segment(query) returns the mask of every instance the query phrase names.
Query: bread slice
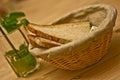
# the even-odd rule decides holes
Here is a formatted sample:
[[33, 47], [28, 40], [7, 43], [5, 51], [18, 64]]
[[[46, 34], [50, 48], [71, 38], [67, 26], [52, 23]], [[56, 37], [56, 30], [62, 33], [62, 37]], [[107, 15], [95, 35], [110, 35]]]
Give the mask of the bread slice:
[[32, 35], [30, 35], [29, 33], [28, 38], [32, 46], [36, 47], [40, 48], [38, 47], [49, 48], [57, 46], [60, 46], [62, 44], [49, 40], [48, 40], [44, 38], [39, 37]]
[[[36, 36], [44, 38], [50, 40], [61, 43], [62, 44], [64, 44], [70, 42], [70, 40], [65, 39], [57, 37], [54, 35], [52, 35], [46, 32], [47, 31], [42, 31], [42, 28], [46, 27], [47, 28], [48, 27], [49, 29], [49, 26], [45, 25], [41, 25], [37, 26], [33, 25], [30, 25], [26, 28], [28, 29], [28, 33], [29, 33]], [[45, 27], [43, 27], [43, 26], [44, 26]], [[51, 29], [52, 29], [52, 28], [51, 27]]]
[[53, 41], [63, 44], [67, 43], [73, 40], [77, 40], [76, 39], [84, 37], [85, 34], [89, 32], [90, 32], [90, 22], [88, 21], [82, 21], [84, 22], [70, 23], [63, 24], [51, 25], [34, 25], [30, 24], [27, 28], [28, 28], [28, 32], [29, 31], [33, 34], [40, 37]]

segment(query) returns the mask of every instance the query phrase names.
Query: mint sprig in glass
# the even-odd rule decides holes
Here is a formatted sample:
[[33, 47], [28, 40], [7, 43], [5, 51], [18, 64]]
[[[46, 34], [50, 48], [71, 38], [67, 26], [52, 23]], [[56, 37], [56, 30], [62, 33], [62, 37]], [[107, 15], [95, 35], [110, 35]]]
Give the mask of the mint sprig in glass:
[[[29, 52], [28, 47], [27, 47], [29, 43], [24, 33], [23, 32], [20, 28], [22, 26], [24, 26], [24, 29], [27, 25], [28, 27], [29, 21], [23, 17], [25, 17], [25, 14], [22, 12], [13, 12], [8, 15], [2, 15], [2, 18], [0, 20], [0, 25], [1, 23], [0, 30], [1, 32], [9, 44], [11, 46], [12, 50], [6, 51], [5, 56], [6, 60], [7, 60], [11, 67], [17, 75], [19, 77], [25, 77], [34, 72], [38, 70], [39, 70], [39, 64], [34, 56]], [[23, 39], [26, 41], [23, 43], [21, 43], [21, 46], [20, 44], [19, 49], [16, 49], [14, 45], [8, 37], [8, 35], [14, 32], [15, 30], [19, 30], [19, 31], [23, 37]], [[7, 31], [7, 35], [3, 29], [3, 28]], [[27, 44], [24, 43], [26, 42]]]

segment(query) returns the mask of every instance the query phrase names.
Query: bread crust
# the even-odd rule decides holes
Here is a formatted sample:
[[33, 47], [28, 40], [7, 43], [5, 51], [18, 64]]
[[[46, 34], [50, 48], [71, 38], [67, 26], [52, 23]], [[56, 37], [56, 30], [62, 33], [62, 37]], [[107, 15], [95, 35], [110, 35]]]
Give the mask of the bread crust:
[[49, 48], [57, 46], [60, 46], [62, 44], [54, 42], [50, 40], [45, 39], [37, 36], [31, 35], [29, 33], [28, 38], [30, 42], [34, 47], [38, 47]]
[[33, 33], [38, 37], [40, 37], [50, 40], [63, 44], [70, 42], [72, 40], [68, 40], [61, 38], [51, 35], [48, 34], [41, 31], [39, 31], [33, 28], [32, 26], [28, 25], [27, 29], [31, 32]]

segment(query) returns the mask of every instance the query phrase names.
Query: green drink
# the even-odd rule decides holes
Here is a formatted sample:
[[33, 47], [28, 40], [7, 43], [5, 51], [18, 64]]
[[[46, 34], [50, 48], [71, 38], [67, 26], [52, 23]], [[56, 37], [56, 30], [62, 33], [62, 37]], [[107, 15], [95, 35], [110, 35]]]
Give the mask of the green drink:
[[[13, 50], [8, 51], [5, 55], [6, 58], [9, 63], [19, 78], [20, 77], [25, 77], [30, 74], [34, 72], [39, 69], [39, 65], [35, 57], [28, 51], [27, 47], [22, 49], [21, 49], [17, 51], [19, 53], [15, 54], [17, 53]], [[21, 46], [26, 47], [24, 45]]]

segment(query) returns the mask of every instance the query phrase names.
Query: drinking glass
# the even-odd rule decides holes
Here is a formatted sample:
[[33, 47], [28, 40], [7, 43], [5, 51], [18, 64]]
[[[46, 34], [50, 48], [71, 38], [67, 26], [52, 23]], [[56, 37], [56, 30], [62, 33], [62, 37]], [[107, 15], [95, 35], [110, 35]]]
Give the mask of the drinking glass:
[[9, 50], [6, 49], [5, 56], [5, 58], [11, 67], [18, 77], [25, 77], [31, 74], [32, 73], [33, 73], [39, 70], [40, 68], [40, 64], [36, 57], [31, 54], [28, 49], [29, 42], [28, 42], [26, 34], [25, 35], [26, 31], [25, 33], [26, 30], [22, 27], [22, 29], [19, 29], [14, 32], [13, 32], [9, 34], [5, 33], [5, 32], [4, 28], [0, 27], [0, 30], [5, 39], [11, 47], [11, 49]]

